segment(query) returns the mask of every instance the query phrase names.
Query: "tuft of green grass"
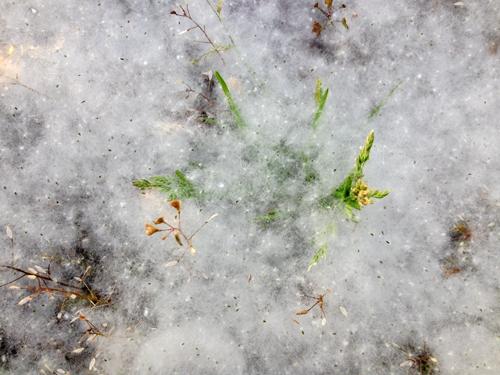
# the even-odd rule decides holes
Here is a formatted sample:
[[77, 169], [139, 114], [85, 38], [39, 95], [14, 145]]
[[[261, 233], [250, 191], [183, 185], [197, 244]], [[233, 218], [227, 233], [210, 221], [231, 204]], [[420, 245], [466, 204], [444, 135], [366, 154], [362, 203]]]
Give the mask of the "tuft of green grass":
[[282, 217], [281, 213], [277, 210], [273, 209], [269, 211], [264, 215], [258, 216], [254, 220], [259, 224], [263, 226], [268, 226], [273, 223], [281, 219]]
[[247, 126], [233, 97], [225, 81], [219, 72], [215, 71], [214, 75], [219, 83], [220, 86], [225, 96], [230, 110], [232, 114], [236, 124], [239, 129], [244, 128]]
[[370, 110], [368, 117], [369, 120], [374, 118], [374, 117], [378, 116], [381, 110], [386, 104], [387, 102], [394, 94], [401, 85], [403, 81], [399, 81], [396, 85], [394, 85], [386, 96], [376, 105]]
[[325, 243], [320, 246], [315, 253], [311, 259], [309, 263], [307, 271], [310, 272], [311, 268], [318, 264], [321, 260], [327, 256], [328, 250], [328, 245]]
[[365, 143], [361, 149], [356, 159], [354, 168], [337, 188], [333, 189], [329, 195], [320, 199], [319, 203], [322, 208], [330, 208], [334, 207], [335, 203], [340, 202], [344, 207], [346, 215], [351, 219], [356, 220], [352, 210], [360, 210], [369, 204], [373, 203], [373, 199], [382, 199], [390, 193], [387, 191], [376, 190], [370, 188], [363, 179], [364, 174], [363, 170], [370, 157], [370, 153], [374, 142], [374, 131], [372, 130], [367, 137]]
[[167, 195], [169, 200], [179, 199], [184, 200], [199, 197], [199, 192], [195, 186], [185, 175], [182, 171], [176, 170], [172, 176], [153, 176], [149, 178], [133, 180], [132, 184], [139, 189], [143, 191], [147, 190], [156, 189]]
[[312, 122], [311, 126], [314, 130], [317, 128], [324, 109], [324, 107], [328, 98], [329, 92], [328, 88], [324, 90], [322, 87], [322, 82], [318, 79], [316, 82], [316, 86], [314, 94], [315, 101], [316, 105], [316, 109], [314, 113]]

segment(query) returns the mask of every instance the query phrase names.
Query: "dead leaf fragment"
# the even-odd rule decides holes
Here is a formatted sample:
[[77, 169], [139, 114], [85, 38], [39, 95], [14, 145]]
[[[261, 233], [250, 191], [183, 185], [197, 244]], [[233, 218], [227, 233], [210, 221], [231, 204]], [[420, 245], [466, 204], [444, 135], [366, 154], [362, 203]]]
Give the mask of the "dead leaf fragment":
[[349, 26], [347, 22], [347, 20], [344, 16], [341, 21], [342, 24], [346, 30], [349, 30]]
[[96, 361], [95, 357], [91, 359], [89, 366], [89, 371], [92, 371], [93, 367], [94, 368]]
[[179, 246], [183, 246], [183, 244], [181, 240], [181, 236], [179, 231], [177, 230], [175, 231], [174, 232], [174, 237], [176, 241], [179, 245]]
[[344, 315], [346, 318], [348, 315], [348, 313], [345, 307], [343, 306], [339, 306], [339, 309], [343, 316]]
[[323, 30], [323, 26], [319, 23], [320, 22], [314, 21], [312, 25], [312, 32], [318, 37], [320, 36]]
[[8, 224], [7, 226], [6, 224], [5, 229], [7, 237], [11, 240], [13, 240], [13, 233], [11, 228]]
[[31, 301], [32, 301], [33, 297], [31, 294], [30, 296], [28, 296], [22, 299], [18, 302], [18, 305], [23, 305]]
[[174, 208], [179, 212], [180, 212], [181, 208], [181, 204], [180, 200], [172, 200], [171, 202], [170, 200], [170, 205]]

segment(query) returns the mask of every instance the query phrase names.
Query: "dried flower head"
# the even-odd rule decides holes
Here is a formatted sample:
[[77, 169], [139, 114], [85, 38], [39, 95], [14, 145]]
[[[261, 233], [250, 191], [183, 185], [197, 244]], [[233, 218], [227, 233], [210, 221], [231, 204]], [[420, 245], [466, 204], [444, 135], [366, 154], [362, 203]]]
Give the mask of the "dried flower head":
[[[173, 207], [177, 212], [174, 218], [174, 221], [170, 223], [162, 216], [157, 218], [152, 224], [149, 223], [145, 224], [145, 229], [146, 235], [150, 236], [158, 232], [165, 232], [161, 239], [166, 240], [171, 233], [179, 247], [186, 247], [193, 256], [196, 252], [192, 242], [194, 236], [210, 221], [218, 215], [214, 214], [192, 233], [188, 235], [183, 231], [181, 223], [181, 217], [180, 213], [181, 209], [181, 200], [173, 200], [169, 202], [171, 207]], [[166, 227], [158, 227], [154, 225], [163, 225]]]
[[149, 224], [145, 224], [145, 229], [146, 235], [150, 236], [156, 233], [157, 232], [161, 231], [161, 230], [153, 225]]
[[368, 186], [362, 179], [358, 179], [355, 184], [351, 190], [351, 195], [355, 197], [356, 197], [357, 202], [362, 206], [366, 206], [374, 202], [370, 199], [370, 195], [371, 191], [370, 191]]
[[154, 222], [154, 224], [158, 225], [159, 224], [164, 224], [165, 222], [164, 218], [162, 217], [157, 218]]
[[172, 200], [171, 202], [170, 200], [170, 205], [174, 208], [179, 212], [180, 212], [181, 208], [181, 201], [179, 200]]

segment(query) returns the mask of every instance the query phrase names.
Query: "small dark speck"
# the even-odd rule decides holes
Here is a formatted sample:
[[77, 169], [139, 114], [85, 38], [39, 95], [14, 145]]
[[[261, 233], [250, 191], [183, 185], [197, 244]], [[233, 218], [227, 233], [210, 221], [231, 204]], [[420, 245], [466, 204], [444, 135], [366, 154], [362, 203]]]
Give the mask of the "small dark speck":
[[386, 240], [385, 242], [388, 244], [390, 244], [390, 241]]
[[264, 320], [263, 319], [263, 323], [266, 323], [268, 321]]
[[81, 100], [81, 104], [85, 103], [86, 101], [87, 100], [83, 100], [82, 102]]

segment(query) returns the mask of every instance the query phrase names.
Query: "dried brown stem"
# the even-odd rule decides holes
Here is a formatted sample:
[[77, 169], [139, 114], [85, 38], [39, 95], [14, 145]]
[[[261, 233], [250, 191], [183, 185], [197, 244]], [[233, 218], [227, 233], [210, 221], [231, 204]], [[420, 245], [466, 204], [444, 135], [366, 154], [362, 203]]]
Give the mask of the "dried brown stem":
[[223, 64], [226, 64], [219, 49], [210, 37], [206, 31], [206, 27], [199, 24], [192, 16], [189, 10], [188, 4], [184, 7], [179, 5], [180, 12], [179, 13], [175, 10], [171, 11], [170, 14], [179, 17], [187, 19], [194, 25], [186, 30], [186, 32], [193, 31], [191, 30], [197, 29], [203, 34], [207, 41], [212, 47], [215, 52], [217, 53]]

